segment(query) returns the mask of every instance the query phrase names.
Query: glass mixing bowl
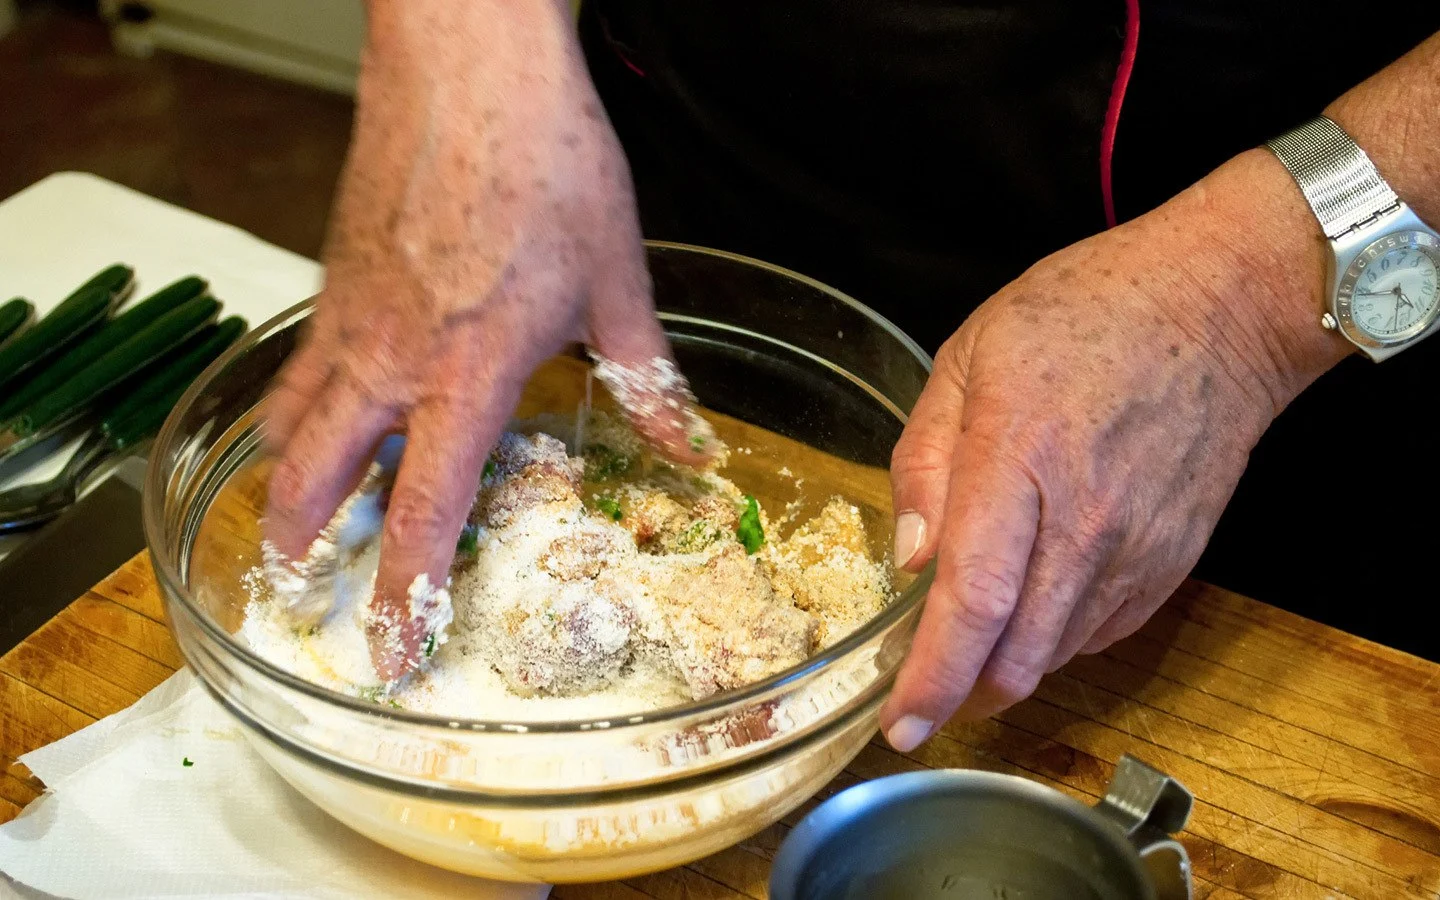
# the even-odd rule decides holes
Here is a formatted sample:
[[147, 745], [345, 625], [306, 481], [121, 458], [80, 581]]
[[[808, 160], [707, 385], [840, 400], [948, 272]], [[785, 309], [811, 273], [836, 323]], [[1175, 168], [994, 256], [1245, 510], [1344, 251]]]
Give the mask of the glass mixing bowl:
[[[879, 707], [910, 641], [929, 575], [897, 579], [897, 599], [861, 629], [795, 668], [756, 684], [689, 704], [606, 720], [529, 722], [449, 720], [342, 695], [299, 679], [256, 656], [236, 636], [249, 598], [243, 576], [259, 559], [260, 519], [270, 461], [260, 449], [260, 402], [310, 310], [309, 303], [295, 307], [250, 334], [207, 370], [176, 407], [154, 446], [144, 496], [144, 528], [174, 634], [189, 665], [271, 766], [302, 794], [354, 829], [398, 851], [449, 869], [503, 880], [569, 882], [620, 878], [683, 864], [733, 844], [779, 819], [826, 784], [872, 736]], [[654, 243], [648, 249], [660, 317], [708, 418], [727, 442], [741, 448], [723, 473], [767, 504], [819, 504], [838, 493], [861, 508], [877, 552], [888, 555], [891, 514], [886, 468], [893, 445], [929, 371], [930, 359], [912, 341], [863, 305], [812, 280], [755, 260], [695, 247]], [[532, 380], [519, 413], [573, 412], [586, 387], [585, 365], [576, 357], [548, 363]]]

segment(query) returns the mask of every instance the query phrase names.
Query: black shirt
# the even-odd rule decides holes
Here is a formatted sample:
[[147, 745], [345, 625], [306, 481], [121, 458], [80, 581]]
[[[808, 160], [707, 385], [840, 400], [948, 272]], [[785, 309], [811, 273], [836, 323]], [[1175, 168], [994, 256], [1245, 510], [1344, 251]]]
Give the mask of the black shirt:
[[[766, 259], [826, 281], [877, 309], [932, 351], [990, 294], [1045, 255], [1105, 228], [1099, 162], [1101, 131], [1121, 52], [1126, 14], [1123, 0], [1015, 0], [989, 3], [905, 0], [585, 0], [582, 29], [593, 75], [630, 157], [646, 236], [718, 247]], [[1440, 441], [1415, 416], [1413, 385], [1440, 382], [1440, 338], [1378, 367], [1354, 358], [1336, 369], [1284, 413], [1262, 442], [1197, 574], [1223, 585], [1436, 658], [1435, 639], [1414, 634], [1396, 608], [1429, 600], [1423, 545], [1395, 546], [1385, 530], [1418, 515], [1432, 525], [1440, 491], [1424, 485], [1361, 507], [1341, 485], [1355, 484], [1369, 458], [1440, 458]], [[1317, 114], [1326, 104], [1440, 29], [1440, 4], [1410, 4], [1361, 37], [1348, 28], [1354, 4], [1332, 0], [1141, 0], [1138, 53], [1119, 123], [1112, 166], [1115, 204], [1121, 220], [1150, 210], [1230, 157]]]

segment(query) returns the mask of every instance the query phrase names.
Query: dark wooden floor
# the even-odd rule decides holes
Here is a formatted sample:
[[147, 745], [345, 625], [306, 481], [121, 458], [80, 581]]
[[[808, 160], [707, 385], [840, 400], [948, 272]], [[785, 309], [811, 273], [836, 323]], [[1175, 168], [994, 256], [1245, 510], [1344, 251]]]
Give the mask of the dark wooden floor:
[[318, 255], [333, 188], [348, 141], [353, 105], [350, 99], [171, 54], [157, 53], [149, 60], [123, 57], [111, 49], [107, 27], [82, 3], [32, 2], [21, 5], [19, 26], [0, 41], [0, 199], [55, 171], [84, 170], [240, 227], [280, 246], [312, 257]]

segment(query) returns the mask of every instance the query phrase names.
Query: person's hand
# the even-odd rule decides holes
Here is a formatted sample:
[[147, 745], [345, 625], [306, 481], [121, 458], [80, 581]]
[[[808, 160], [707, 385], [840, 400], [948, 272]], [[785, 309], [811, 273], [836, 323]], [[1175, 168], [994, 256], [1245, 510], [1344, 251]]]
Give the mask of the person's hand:
[[582, 341], [632, 379], [617, 394], [640, 433], [673, 459], [695, 463], [706, 455], [704, 424], [690, 410], [688, 389], [669, 364], [670, 350], [654, 315], [626, 161], [585, 71], [565, 3], [554, 0], [405, 1], [371, 3], [369, 40], [362, 66], [354, 139], [341, 181], [325, 254], [327, 279], [303, 342], [279, 378], [266, 410], [268, 446], [279, 458], [269, 484], [266, 537], [284, 557], [298, 560], [352, 488], [384, 435], [403, 430], [408, 443], [390, 496], [382, 536], [382, 556], [371, 611], [371, 649], [378, 674], [390, 681], [415, 667], [425, 629], [406, 598], [419, 576], [442, 588], [487, 456], [534, 367], [571, 341]]
[[[1196, 188], [1150, 215], [1051, 255], [984, 303], [939, 351], [934, 371], [892, 456], [897, 564], [915, 571], [934, 557], [937, 571], [911, 651], [881, 718], [891, 744], [908, 751], [958, 711], [964, 720], [986, 717], [1030, 695], [1042, 675], [1081, 653], [1096, 652], [1135, 631], [1176, 588], [1196, 562], [1262, 431], [1295, 394], [1350, 348], [1318, 327], [1319, 296], [1271, 298], [1290, 290], [1255, 274], [1232, 249], [1251, 226], [1226, 218], [1212, 191]], [[1284, 208], [1270, 223], [1295, 235], [1300, 244], [1274, 259], [1319, 273], [1318, 247], [1306, 242], [1314, 227], [1274, 160], [1249, 157]]]

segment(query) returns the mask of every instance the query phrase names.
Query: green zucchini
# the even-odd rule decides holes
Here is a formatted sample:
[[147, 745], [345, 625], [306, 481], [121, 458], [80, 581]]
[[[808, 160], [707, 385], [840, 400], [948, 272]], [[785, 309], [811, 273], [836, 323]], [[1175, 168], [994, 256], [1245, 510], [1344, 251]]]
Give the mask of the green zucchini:
[[26, 437], [90, 406], [117, 384], [145, 367], [214, 319], [220, 308], [218, 300], [201, 296], [183, 303], [103, 355], [65, 383], [35, 401], [21, 414], [11, 420], [10, 429], [17, 436]]
[[103, 286], [108, 288], [113, 295], [122, 296], [127, 293], [133, 282], [134, 269], [121, 263], [116, 263], [98, 273], [78, 288], [72, 294], [98, 286]]
[[156, 398], [153, 403], [136, 411], [131, 417], [117, 422], [106, 434], [108, 445], [116, 450], [124, 450], [154, 435], [160, 429], [169, 413], [188, 387], [188, 384], [177, 384], [168, 389], [164, 394]]
[[35, 309], [34, 305], [23, 298], [17, 297], [0, 306], [0, 346], [3, 346], [11, 335], [18, 332], [33, 320]]
[[232, 316], [215, 325], [206, 326], [174, 351], [154, 363], [136, 386], [103, 417], [101, 426], [118, 450], [147, 435], [153, 421], [153, 429], [157, 429], [181, 394], [207, 366], [239, 338], [248, 329], [245, 320], [237, 316]]
[[94, 277], [72, 293], [34, 325], [0, 349], [0, 389], [4, 388], [22, 373], [48, 358], [85, 333], [107, 317], [130, 284], [131, 270], [123, 266], [113, 266]]
[[101, 326], [8, 395], [0, 399], [0, 421], [6, 420], [23, 410], [34, 400], [47, 394], [121, 343], [179, 305], [204, 293], [208, 283], [195, 276], [189, 276], [173, 283], [126, 310]]

